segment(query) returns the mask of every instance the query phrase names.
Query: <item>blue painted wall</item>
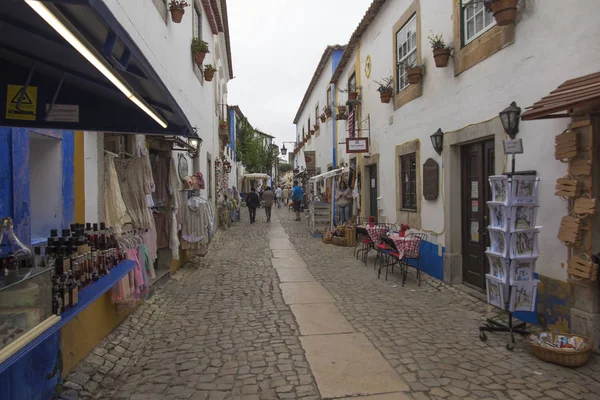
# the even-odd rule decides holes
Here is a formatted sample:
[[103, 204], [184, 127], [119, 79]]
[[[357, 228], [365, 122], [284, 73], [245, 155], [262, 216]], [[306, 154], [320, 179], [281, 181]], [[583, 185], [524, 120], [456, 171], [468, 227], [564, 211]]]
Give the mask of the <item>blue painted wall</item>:
[[[427, 241], [424, 242], [421, 254], [420, 267], [422, 271], [435, 278], [443, 281], [443, 274], [444, 270], [443, 265], [443, 256], [445, 252], [445, 247], [442, 247], [442, 256], [438, 256], [438, 245]], [[412, 260], [409, 264], [415, 266], [418, 264]]]

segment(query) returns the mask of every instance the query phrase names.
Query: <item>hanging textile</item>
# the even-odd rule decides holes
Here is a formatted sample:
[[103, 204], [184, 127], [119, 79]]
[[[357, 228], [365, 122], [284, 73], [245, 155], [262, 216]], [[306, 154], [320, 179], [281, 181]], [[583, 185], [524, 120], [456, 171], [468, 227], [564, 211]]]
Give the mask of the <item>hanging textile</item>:
[[104, 196], [105, 218], [107, 226], [114, 228], [116, 233], [120, 233], [123, 225], [129, 221], [127, 214], [127, 209], [123, 199], [115, 166], [114, 160], [116, 156], [113, 154], [106, 154], [104, 157], [105, 170], [104, 177]]
[[147, 203], [145, 189], [148, 183], [144, 171], [143, 160], [139, 157], [124, 160], [120, 159], [114, 160], [123, 199], [134, 227], [144, 229], [148, 229], [154, 225], [154, 221]]
[[169, 174], [169, 191], [170, 197], [169, 204], [171, 213], [170, 216], [171, 219], [169, 241], [169, 247], [172, 252], [172, 258], [179, 261], [179, 247], [180, 243], [178, 238], [178, 234], [179, 227], [177, 222], [177, 218], [180, 202], [180, 183], [174, 157], [171, 159]]
[[153, 194], [153, 199], [155, 207], [163, 207], [168, 204], [169, 196], [169, 165], [167, 159], [156, 154], [152, 154], [151, 157], [152, 174], [155, 182], [155, 190]]
[[138, 152], [138, 156], [142, 159], [143, 170], [144, 176], [144, 191], [146, 198], [146, 202], [148, 207], [154, 207], [154, 203], [153, 201], [152, 194], [155, 190], [155, 185], [148, 150], [145, 145], [141, 144], [137, 147]]
[[154, 262], [157, 258], [157, 249], [158, 251], [157, 242], [157, 233], [156, 226], [155, 226], [148, 229], [144, 234], [144, 241], [146, 245], [148, 258], [152, 266], [154, 265]]

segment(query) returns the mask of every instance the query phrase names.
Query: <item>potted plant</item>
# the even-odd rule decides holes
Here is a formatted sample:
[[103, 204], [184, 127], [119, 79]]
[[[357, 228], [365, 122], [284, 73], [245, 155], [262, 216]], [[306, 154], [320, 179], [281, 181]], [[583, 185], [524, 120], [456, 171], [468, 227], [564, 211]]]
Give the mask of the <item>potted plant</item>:
[[446, 67], [448, 64], [449, 58], [451, 54], [451, 47], [447, 46], [443, 39], [443, 36], [440, 34], [436, 34], [432, 36], [428, 36], [428, 39], [431, 45], [433, 51], [435, 63], [436, 67], [441, 68]]
[[314, 131], [317, 132], [319, 131], [320, 127], [318, 123], [317, 122], [314, 126]]
[[213, 80], [214, 74], [216, 70], [212, 65], [213, 64], [209, 64], [204, 67], [204, 76], [205, 80], [209, 82]]
[[323, 113], [320, 115], [320, 119], [322, 123], [325, 123], [327, 119], [327, 117], [325, 113]]
[[225, 120], [220, 120], [219, 123], [219, 129], [222, 131], [227, 129], [227, 121]]
[[506, 26], [511, 24], [515, 22], [517, 14], [517, 4], [518, 0], [486, 0], [486, 7], [491, 10], [498, 26]]
[[169, 4], [169, 9], [171, 13], [171, 16], [172, 22], [176, 23], [180, 23], [185, 12], [184, 8], [189, 6], [189, 5], [186, 1], [176, 0], [171, 0]]
[[359, 88], [353, 83], [349, 83], [347, 87], [339, 90], [341, 91], [339, 92], [347, 92], [348, 94], [348, 99], [349, 101], [356, 100], [358, 97], [358, 90]]
[[207, 53], [209, 54], [208, 43], [198, 38], [193, 38], [191, 46], [192, 53], [195, 59], [195, 61], [198, 66], [202, 65], [202, 64]]
[[329, 105], [325, 105], [327, 106], [324, 106], [323, 111], [327, 118], [331, 117], [332, 113], [332, 110], [330, 106]]
[[424, 70], [423, 66], [419, 66], [412, 62], [411, 63], [407, 62], [402, 62], [401, 65], [406, 72], [407, 79], [410, 84], [417, 84], [421, 82], [423, 76]]
[[377, 89], [380, 93], [380, 99], [382, 103], [390, 103], [393, 92], [393, 76], [382, 78], [382, 82], [375, 81], [375, 83], [379, 85], [378, 89]]
[[315, 135], [315, 131], [316, 130], [312, 129], [309, 131], [311, 136], [314, 136]]
[[348, 116], [346, 112], [346, 106], [345, 104], [341, 104], [337, 106], [337, 111], [336, 120], [347, 120]]

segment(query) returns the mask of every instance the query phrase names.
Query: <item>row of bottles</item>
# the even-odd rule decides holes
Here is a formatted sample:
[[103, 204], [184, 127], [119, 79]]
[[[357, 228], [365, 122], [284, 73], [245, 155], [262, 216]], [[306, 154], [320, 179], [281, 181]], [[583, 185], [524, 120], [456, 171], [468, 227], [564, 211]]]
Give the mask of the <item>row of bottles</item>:
[[39, 267], [52, 267], [54, 271], [53, 278], [53, 312], [58, 315], [69, 307], [74, 307], [78, 304], [79, 291], [108, 273], [123, 260], [115, 233], [106, 227], [104, 223], [87, 224], [71, 224], [70, 229], [63, 229], [59, 237], [57, 229], [52, 229], [43, 253], [40, 247], [35, 247], [34, 266]]

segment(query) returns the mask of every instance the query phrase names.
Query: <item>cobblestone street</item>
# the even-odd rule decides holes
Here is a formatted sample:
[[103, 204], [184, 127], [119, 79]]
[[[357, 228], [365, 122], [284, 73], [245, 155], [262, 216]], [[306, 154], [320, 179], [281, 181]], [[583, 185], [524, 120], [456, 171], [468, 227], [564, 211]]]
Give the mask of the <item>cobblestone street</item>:
[[377, 278], [371, 257], [367, 266], [353, 258], [352, 249], [326, 245], [308, 234], [306, 219], [296, 223], [291, 212], [273, 209], [273, 222], [266, 224], [263, 209], [259, 210], [256, 224], [248, 224], [247, 210], [242, 208], [242, 222], [216, 234], [207, 257], [194, 259], [173, 276], [88, 355], [64, 381], [62, 398], [152, 400], [156, 399], [243, 400], [348, 398], [367, 394], [362, 400], [443, 399], [600, 399], [600, 363], [596, 356], [583, 368], [569, 369], [538, 361], [521, 342], [513, 352], [506, 351], [507, 335], [491, 333], [486, 343], [478, 340], [478, 326], [492, 312], [486, 303], [426, 277], [419, 288], [413, 276], [402, 288], [398, 272], [387, 280]]

